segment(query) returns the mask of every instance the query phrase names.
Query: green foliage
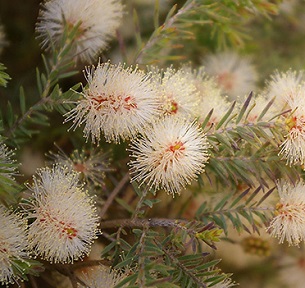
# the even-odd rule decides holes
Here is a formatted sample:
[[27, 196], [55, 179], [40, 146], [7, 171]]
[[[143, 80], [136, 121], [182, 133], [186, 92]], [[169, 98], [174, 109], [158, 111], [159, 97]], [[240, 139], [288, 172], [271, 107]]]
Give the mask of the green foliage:
[[37, 261], [32, 259], [28, 259], [24, 260], [14, 259], [13, 262], [12, 266], [15, 275], [24, 281], [28, 281], [28, 275], [39, 276], [44, 270], [43, 264]]
[[218, 225], [227, 235], [228, 231], [228, 226], [230, 222], [238, 232], [245, 231], [251, 234], [251, 233], [255, 232], [259, 233], [259, 228], [261, 227], [269, 221], [274, 211], [262, 206], [265, 200], [271, 195], [275, 188], [274, 187], [266, 192], [258, 199], [257, 196], [265, 190], [260, 186], [252, 191], [250, 187], [238, 195], [232, 193], [225, 195], [217, 202], [213, 206], [211, 203], [205, 202], [200, 206], [196, 213], [197, 219], [208, 222], [212, 221]]
[[[209, 253], [187, 254], [188, 246], [196, 250], [201, 251], [201, 239], [206, 243], [214, 240], [218, 240], [219, 231], [213, 224], [203, 225], [198, 222], [190, 224], [186, 222], [157, 219], [140, 223], [147, 227], [143, 229], [132, 229], [136, 239], [131, 247], [129, 244], [124, 243], [121, 248], [125, 251], [124, 256], [114, 268], [121, 269], [128, 266], [132, 274], [115, 287], [123, 287], [127, 282], [129, 287], [207, 287], [208, 284], [215, 284], [226, 279], [229, 275], [223, 274], [216, 266], [220, 260], [208, 260]], [[149, 230], [149, 226], [158, 226], [171, 226], [174, 228], [171, 233], [164, 235], [164, 231]], [[118, 244], [110, 243], [104, 250], [108, 252]], [[140, 225], [134, 221], [131, 225]], [[127, 248], [126, 251], [123, 247]]]
[[3, 71], [7, 69], [6, 68], [1, 62], [0, 64], [0, 86], [6, 87], [7, 84], [10, 79], [11, 79], [9, 75], [5, 72]]
[[[268, 103], [266, 107], [262, 107], [262, 111], [254, 122], [248, 120], [250, 113], [256, 104], [251, 105], [252, 92], [242, 106], [240, 111], [236, 111], [234, 101], [231, 107], [222, 118], [216, 126], [215, 129], [207, 127], [207, 136], [211, 145], [211, 157], [206, 169], [208, 174], [212, 172], [218, 180], [222, 181], [224, 185], [232, 184], [237, 185], [242, 182], [251, 187], [256, 186], [257, 183], [262, 186], [268, 187], [268, 181], [266, 181], [266, 175], [270, 180], [274, 181], [282, 175], [287, 175], [292, 179], [296, 180], [298, 176], [296, 168], [282, 165], [281, 158], [278, 154], [278, 143], [283, 142], [284, 129], [283, 124], [278, 118], [288, 112], [287, 111], [275, 116], [272, 121], [263, 119], [272, 105], [272, 102]], [[208, 121], [208, 117], [203, 124], [204, 129]], [[212, 113], [207, 116], [211, 117]]]
[[[183, 54], [183, 50], [189, 41], [194, 41], [197, 37], [199, 33], [207, 33], [211, 39], [215, 39], [216, 45], [219, 49], [229, 46], [238, 47], [243, 46], [245, 40], [249, 40], [249, 36], [245, 28], [248, 20], [259, 15], [267, 16], [278, 13], [278, 6], [272, 1], [264, 0], [250, 1], [233, 1], [223, 0], [219, 1], [187, 0], [179, 9], [175, 4], [168, 13], [163, 23], [159, 26], [158, 3], [156, 6], [154, 17], [155, 29], [146, 43], [141, 37], [137, 13], [134, 11], [134, 18], [138, 51], [135, 57], [135, 62], [142, 64], [149, 64], [157, 62], [176, 61], [186, 60], [186, 55]], [[172, 49], [171, 53], [163, 53], [167, 49]]]
[[59, 83], [60, 80], [74, 76], [79, 72], [73, 69], [75, 62], [69, 54], [75, 35], [77, 27], [73, 27], [72, 31], [65, 31], [62, 37], [62, 46], [58, 47], [52, 44], [52, 58], [46, 58], [42, 53], [42, 58], [45, 72], [40, 72], [39, 68], [36, 68], [36, 81], [39, 98], [35, 104], [30, 106], [26, 103], [29, 98], [23, 87], [20, 87], [19, 100], [19, 114], [14, 110], [10, 101], [8, 100], [6, 112], [0, 120], [5, 125], [3, 134], [8, 138], [11, 145], [18, 147], [34, 135], [40, 133], [41, 128], [45, 126], [49, 127], [49, 118], [47, 114], [55, 110], [62, 114], [70, 110], [72, 106], [72, 100], [78, 99], [78, 94], [74, 92], [80, 87], [80, 83], [76, 84], [67, 91], [62, 93]]

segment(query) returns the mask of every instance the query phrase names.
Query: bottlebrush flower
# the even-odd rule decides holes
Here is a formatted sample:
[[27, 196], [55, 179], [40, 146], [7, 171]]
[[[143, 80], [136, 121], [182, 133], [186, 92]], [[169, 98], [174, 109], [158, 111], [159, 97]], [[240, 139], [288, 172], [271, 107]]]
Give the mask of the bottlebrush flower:
[[132, 138], [157, 116], [159, 115], [158, 105], [158, 101], [154, 87], [151, 80], [151, 75], [132, 67], [124, 69], [124, 65], [112, 65], [109, 63], [99, 64], [96, 69], [91, 71], [87, 70], [88, 87], [82, 93], [85, 99], [80, 100], [75, 108], [68, 113], [66, 121], [74, 120], [73, 129], [85, 122], [84, 134], [87, 139], [91, 136], [92, 143], [100, 141], [101, 133], [105, 136], [107, 142], [120, 142], [120, 138], [125, 139]]
[[299, 245], [299, 243], [305, 239], [305, 186], [303, 181], [300, 181], [293, 185], [287, 182], [280, 181], [277, 186], [280, 199], [279, 203], [276, 206], [275, 216], [271, 221], [268, 230], [272, 236], [279, 239], [279, 243], [283, 243], [285, 240], [288, 241], [289, 245]]
[[176, 117], [167, 117], [153, 124], [150, 129], [147, 129], [145, 134], [132, 142], [130, 150], [132, 159], [129, 164], [131, 168], [132, 181], [139, 181], [141, 184], [146, 183], [150, 188], [159, 189], [163, 189], [172, 194], [177, 193], [193, 180], [200, 173], [204, 171], [205, 164], [208, 160], [208, 144], [204, 134], [197, 126], [195, 122], [191, 123]]
[[50, 152], [50, 158], [53, 159], [53, 163], [57, 163], [62, 166], [66, 166], [72, 171], [78, 172], [80, 176], [80, 180], [84, 180], [86, 184], [91, 185], [91, 184], [100, 186], [104, 185], [105, 172], [113, 170], [109, 168], [109, 154], [105, 153], [101, 150], [97, 150], [93, 149], [89, 150], [74, 150], [69, 157], [63, 150], [58, 147], [59, 151], [60, 152], [56, 153]]
[[[114, 287], [126, 277], [127, 275], [116, 270], [110, 268], [103, 265], [101, 265], [94, 268], [88, 269], [86, 269], [86, 271], [79, 275], [80, 279], [87, 285], [85, 286], [78, 284], [78, 286], [80, 288], [84, 287], [89, 288], [110, 288]], [[126, 285], [125, 285], [121, 287], [126, 287]]]
[[287, 98], [288, 108], [291, 108], [294, 113], [285, 119], [286, 126], [288, 133], [285, 140], [281, 145], [281, 149], [279, 154], [283, 154], [283, 158], [287, 159], [287, 164], [292, 165], [298, 164], [303, 165], [305, 162], [305, 101], [305, 94], [304, 89], [298, 88], [294, 98]]
[[281, 284], [286, 285], [283, 287], [303, 288], [304, 286], [305, 279], [304, 268], [305, 259], [303, 250], [299, 251], [298, 250], [296, 254], [292, 253], [291, 254], [290, 256], [288, 253], [283, 254], [283, 256], [279, 258], [277, 264], [280, 269], [278, 270], [279, 276], [279, 280]]
[[303, 73], [302, 71], [297, 72], [297, 71], [288, 70], [287, 72], [280, 72], [276, 71], [272, 76], [271, 74], [271, 80], [267, 82], [266, 88], [265, 89], [265, 93], [269, 99], [276, 97], [275, 103], [281, 110], [289, 100], [297, 98], [301, 87], [304, 80]]
[[184, 66], [182, 69], [185, 71], [188, 78], [187, 82], [193, 84], [196, 88], [199, 93], [193, 101], [193, 103], [196, 103], [196, 108], [193, 109], [193, 112], [200, 123], [203, 121], [209, 112], [213, 109], [213, 113], [208, 124], [216, 124], [223, 116], [228, 110], [231, 104], [225, 96], [221, 95], [221, 89], [217, 85], [214, 79], [207, 75], [203, 66], [198, 69], [192, 69], [188, 66]]
[[203, 64], [208, 75], [215, 77], [215, 78], [219, 85], [228, 96], [236, 98], [238, 96], [243, 96], [250, 93], [254, 89], [256, 85], [255, 84], [257, 80], [257, 75], [256, 71], [249, 58], [240, 56], [234, 52], [227, 51], [213, 55], [209, 55], [203, 60]]
[[227, 98], [219, 94], [211, 94], [201, 99], [201, 101], [199, 105], [200, 110], [200, 114], [198, 118], [199, 122], [203, 122], [210, 111], [213, 109], [212, 115], [207, 124], [208, 126], [211, 125], [217, 125], [218, 123], [229, 109], [232, 104], [232, 103], [229, 102]]
[[183, 68], [178, 70], [169, 67], [164, 71], [158, 71], [158, 69], [152, 68], [157, 85], [158, 85], [160, 106], [161, 113], [167, 116], [170, 115], [178, 115], [186, 118], [190, 118], [195, 119], [198, 114], [197, 112], [200, 99], [199, 98], [199, 92], [196, 87], [194, 83], [194, 78], [189, 70]]
[[97, 234], [98, 220], [92, 198], [89, 197], [78, 184], [78, 179], [79, 175], [62, 166], [55, 166], [52, 168], [45, 168], [38, 170], [38, 176], [33, 178], [33, 184], [30, 188], [33, 193], [33, 198], [27, 210], [30, 211], [28, 217], [35, 220], [29, 225], [29, 246], [35, 255], [39, 255], [43, 258], [51, 262], [69, 263], [79, 259], [90, 252], [91, 245]]
[[16, 282], [18, 279], [22, 278], [22, 270], [19, 263], [25, 261], [24, 259], [27, 257], [27, 238], [26, 233], [27, 225], [25, 221], [18, 215], [13, 213], [6, 208], [2, 205], [0, 205], [0, 283], [3, 285]]
[[75, 51], [72, 51], [82, 60], [92, 60], [98, 52], [107, 48], [107, 44], [115, 35], [116, 30], [120, 25], [123, 15], [123, 6], [120, 0], [49, 0], [44, 3], [40, 12], [39, 21], [37, 24], [36, 29], [42, 41], [42, 46], [50, 48], [52, 43], [59, 44], [66, 28], [69, 32], [77, 25], [79, 25], [75, 38]]

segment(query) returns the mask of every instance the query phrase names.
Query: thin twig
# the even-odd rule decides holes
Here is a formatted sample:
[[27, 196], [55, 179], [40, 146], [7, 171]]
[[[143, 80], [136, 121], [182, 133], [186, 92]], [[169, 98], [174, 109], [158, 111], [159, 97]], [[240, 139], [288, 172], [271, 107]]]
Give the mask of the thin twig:
[[138, 265], [139, 267], [139, 274], [138, 278], [139, 286], [140, 288], [145, 287], [146, 287], [145, 280], [146, 279], [145, 274], [145, 257], [143, 254], [145, 250], [145, 240], [147, 228], [143, 230], [143, 232], [139, 241], [139, 250], [137, 254], [139, 255]]
[[166, 255], [167, 255], [174, 265], [175, 265], [180, 269], [195, 282], [198, 286], [199, 287], [206, 288], [207, 286], [195, 275], [193, 271], [190, 270], [186, 267], [173, 255], [168, 250], [164, 249], [162, 245], [159, 245], [159, 246]]
[[[185, 13], [192, 8], [194, 8], [195, 2], [196, 1], [192, 1], [183, 7], [175, 14], [165, 22], [162, 25], [162, 29], [163, 31], [172, 27], [175, 22], [179, 16]], [[145, 46], [141, 48], [141, 49], [136, 56], [135, 63], [141, 63], [142, 59], [143, 56], [145, 51], [148, 50], [155, 45], [160, 38], [160, 37], [164, 37], [159, 34], [156, 37], [155, 34], [152, 34], [151, 38], [146, 42]]]
[[148, 192], [148, 188], [145, 188], [143, 192], [142, 190], [142, 194], [138, 202], [135, 210], [133, 214], [132, 219], [133, 219], [137, 218], [140, 212], [140, 210], [142, 207], [143, 201], [144, 201], [146, 197]]
[[49, 270], [55, 270], [66, 276], [69, 276], [68, 271], [74, 271], [78, 269], [95, 266], [102, 265], [110, 266], [111, 264], [111, 262], [107, 260], [99, 259], [101, 260], [90, 260], [82, 261], [71, 264], [65, 264], [55, 263], [51, 264], [46, 261], [44, 264], [45, 267]]
[[212, 215], [220, 214], [222, 215], [228, 213], [238, 213], [241, 211], [246, 211], [246, 210], [251, 212], [258, 211], [268, 211], [272, 212], [276, 209], [273, 207], [236, 207], [238, 208], [230, 209], [225, 209], [213, 211], [206, 212], [201, 214], [202, 217], [208, 217]]
[[108, 210], [115, 198], [128, 181], [130, 178], [129, 173], [126, 173], [124, 177], [121, 180], [110, 194], [107, 199], [102, 208], [100, 214], [100, 218], [102, 219]]
[[107, 260], [102, 260], [103, 259], [99, 260], [90, 260], [74, 263], [74, 264], [69, 266], [72, 271], [83, 268], [95, 266], [102, 265], [110, 266], [111, 264], [111, 262]]
[[116, 241], [116, 239], [114, 237], [110, 236], [111, 235], [103, 231], [101, 234], [101, 236], [107, 239], [108, 240], [114, 242], [112, 241]]
[[103, 221], [100, 224], [100, 228], [103, 229], [115, 228], [126, 227], [132, 228], [139, 227], [174, 227], [181, 228], [185, 226], [182, 226], [190, 222], [189, 221], [181, 219], [172, 219], [160, 218], [142, 219], [137, 218], [133, 219], [119, 219]]

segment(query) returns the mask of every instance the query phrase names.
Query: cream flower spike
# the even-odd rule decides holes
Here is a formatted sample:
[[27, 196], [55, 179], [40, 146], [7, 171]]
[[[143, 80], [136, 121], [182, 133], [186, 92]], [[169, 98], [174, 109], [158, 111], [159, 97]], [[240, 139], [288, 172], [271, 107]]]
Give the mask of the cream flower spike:
[[222, 88], [224, 94], [235, 100], [239, 96], [243, 96], [249, 93], [255, 89], [258, 76], [256, 70], [251, 62], [250, 58], [241, 56], [234, 52], [230, 51], [226, 51], [217, 54], [209, 55], [203, 60], [203, 65], [208, 75], [215, 77], [215, 78], [218, 83], [220, 88]]
[[193, 99], [192, 100], [196, 105], [196, 107], [192, 109], [193, 113], [198, 119], [199, 123], [202, 123], [209, 112], [213, 109], [213, 113], [208, 124], [208, 126], [212, 124], [217, 124], [219, 121], [228, 110], [231, 105], [227, 98], [221, 94], [221, 90], [218, 86], [214, 78], [207, 75], [204, 67], [200, 67], [197, 69], [193, 69], [188, 66], [183, 66], [182, 70], [185, 71], [188, 78], [187, 82], [193, 84], [198, 92], [198, 95], [192, 95]]
[[151, 74], [146, 74], [142, 71], [134, 67], [125, 68], [122, 64], [114, 65], [108, 63], [99, 64], [97, 68], [91, 71], [87, 69], [87, 73], [88, 87], [84, 89], [83, 94], [84, 98], [78, 102], [76, 107], [66, 114], [67, 117], [66, 122], [71, 120], [75, 123], [72, 126], [74, 129], [84, 123], [84, 136], [88, 139], [90, 136], [93, 143], [100, 141], [102, 135], [104, 135], [107, 142], [111, 142], [118, 143], [122, 140], [133, 138], [138, 132], [144, 129], [147, 124], [155, 120], [159, 115], [157, 93], [151, 79]]
[[280, 243], [287, 241], [289, 245], [294, 245], [298, 246], [300, 242], [305, 241], [305, 186], [303, 181], [298, 182], [294, 185], [288, 182], [280, 181], [277, 185], [279, 195], [280, 199], [276, 206], [275, 215], [267, 229], [270, 232], [271, 236], [278, 238]]
[[[93, 268], [87, 268], [86, 271], [82, 272], [83, 273], [78, 273], [79, 278], [86, 284], [86, 286], [81, 285], [83, 284], [78, 284], [78, 288], [112, 288], [114, 287], [126, 277], [127, 277], [127, 274], [121, 273], [121, 272], [106, 266], [101, 265]], [[126, 287], [126, 285], [125, 285], [121, 287]]]
[[60, 166], [55, 166], [52, 168], [45, 168], [38, 171], [37, 176], [33, 178], [33, 184], [30, 188], [33, 192], [33, 198], [28, 208], [30, 212], [28, 218], [35, 220], [29, 225], [29, 246], [35, 255], [52, 262], [59, 263], [71, 263], [75, 260], [81, 259], [90, 252], [91, 246], [98, 232], [98, 217], [94, 206], [93, 199], [79, 186], [78, 179], [78, 174], [72, 172], [67, 168]]
[[204, 171], [205, 164], [208, 160], [209, 156], [207, 150], [209, 145], [205, 136], [201, 129], [195, 123], [179, 118], [169, 116], [153, 124], [151, 128], [146, 131], [145, 135], [133, 141], [130, 150], [132, 159], [129, 164], [131, 168], [132, 181], [137, 181], [141, 184], [146, 184], [151, 188], [155, 190], [163, 189], [174, 196], [175, 193], [179, 193], [186, 185], [191, 183], [192, 180], [196, 179], [198, 174]]
[[115, 35], [116, 31], [120, 25], [123, 15], [123, 6], [120, 0], [50, 0], [43, 3], [36, 29], [42, 42], [42, 46], [49, 48], [53, 43], [57, 44], [60, 40], [65, 29], [65, 24], [72, 28], [77, 25], [80, 24], [76, 34], [75, 44], [75, 51], [72, 51], [83, 61], [91, 61], [101, 51], [106, 49], [109, 42]]
[[287, 165], [294, 165], [298, 164], [301, 165], [305, 164], [305, 90], [300, 86], [294, 91], [294, 97], [287, 97], [287, 101], [288, 107], [294, 112], [289, 116], [285, 120], [286, 127], [288, 132], [285, 136], [285, 139], [281, 145], [280, 155], [283, 155], [283, 158], [287, 159]]
[[151, 67], [158, 90], [159, 100], [160, 101], [159, 105], [160, 111], [163, 115], [168, 116], [177, 116], [186, 118], [191, 119], [195, 119], [198, 115], [198, 107], [200, 100], [199, 96], [199, 92], [195, 84], [194, 78], [190, 70], [183, 68], [183, 67], [177, 70], [169, 66], [166, 70], [160, 70], [155, 67]]
[[265, 93], [268, 99], [276, 97], [275, 105], [280, 109], [284, 109], [283, 108], [287, 102], [292, 100], [298, 97], [299, 90], [303, 85], [304, 78], [303, 71], [295, 71], [289, 70], [285, 72], [281, 72], [277, 71], [272, 74], [270, 79], [267, 83], [264, 94]]
[[[72, 171], [79, 172], [80, 180], [86, 183], [85, 187], [89, 190], [90, 187], [95, 185], [99, 186], [104, 187], [105, 183], [106, 172], [113, 171], [109, 166], [110, 158], [110, 153], [106, 153], [101, 150], [93, 149], [88, 149], [74, 150], [69, 156], [59, 147], [57, 147], [58, 151], [57, 154], [51, 151], [48, 155], [51, 160], [49, 163], [51, 165], [57, 163], [68, 168]], [[95, 187], [92, 187], [94, 191]]]
[[18, 264], [18, 262], [23, 261], [28, 256], [26, 251], [27, 249], [27, 223], [19, 215], [15, 214], [7, 209], [7, 208], [0, 204], [0, 241], [1, 245], [0, 250], [0, 283], [8, 285], [16, 282], [20, 277], [16, 272], [23, 271]]

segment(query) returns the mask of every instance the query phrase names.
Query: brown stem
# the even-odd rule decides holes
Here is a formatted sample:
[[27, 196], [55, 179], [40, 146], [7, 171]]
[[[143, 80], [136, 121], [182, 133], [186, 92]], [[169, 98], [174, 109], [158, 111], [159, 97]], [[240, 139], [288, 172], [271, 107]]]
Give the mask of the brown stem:
[[163, 252], [169, 257], [173, 264], [177, 266], [180, 269], [194, 281], [198, 286], [199, 287], [206, 288], [207, 286], [196, 276], [192, 270], [190, 270], [186, 267], [173, 255], [168, 251], [161, 246], [163, 245], [158, 245], [161, 247], [162, 247]]
[[139, 267], [139, 274], [138, 279], [139, 283], [139, 287], [146, 287], [145, 282], [146, 282], [145, 279], [145, 257], [143, 254], [145, 249], [145, 245], [146, 229], [143, 232], [139, 241], [139, 249], [138, 253], [139, 257], [138, 263]]
[[133, 219], [119, 219], [103, 221], [100, 224], [100, 228], [103, 229], [116, 228], [125, 227], [134, 228], [139, 227], [143, 228], [148, 227], [177, 227], [181, 229], [183, 225], [188, 223], [190, 222], [185, 220], [179, 219], [172, 219], [160, 218], [142, 219], [137, 218]]
[[138, 217], [140, 212], [140, 210], [142, 207], [142, 205], [144, 201], [146, 196], [147, 196], [148, 190], [146, 187], [142, 192], [142, 194], [138, 202], [135, 210], [133, 214], [132, 219], [134, 219]]
[[72, 265], [70, 267], [71, 270], [75, 270], [88, 267], [101, 265], [110, 266], [111, 264], [111, 262], [107, 260], [87, 260], [89, 261], [84, 261], [75, 263]]
[[129, 174], [130, 173], [126, 173], [125, 175], [114, 189], [110, 194], [107, 199], [102, 208], [100, 214], [100, 218], [102, 219], [111, 205], [115, 198], [124, 186], [128, 181], [130, 179]]
[[56, 263], [50, 264], [49, 262], [45, 262], [44, 265], [47, 269], [52, 270], [56, 270], [60, 272], [62, 274], [66, 276], [69, 276], [67, 272], [69, 271], [73, 271], [75, 270], [84, 268], [89, 267], [101, 265], [110, 266], [111, 264], [111, 262], [107, 260], [101, 260], [103, 259], [99, 260], [90, 260], [82, 261], [71, 264], [64, 264]]

